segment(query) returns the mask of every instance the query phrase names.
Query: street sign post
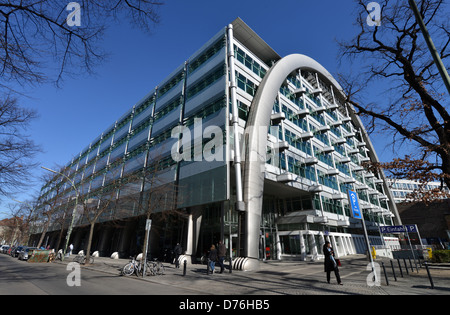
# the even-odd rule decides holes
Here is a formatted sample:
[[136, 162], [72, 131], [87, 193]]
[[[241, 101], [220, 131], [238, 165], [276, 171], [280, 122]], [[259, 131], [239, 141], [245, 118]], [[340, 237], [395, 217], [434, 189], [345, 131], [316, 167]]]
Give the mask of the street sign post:
[[374, 276], [376, 284], [378, 282], [377, 275], [375, 271], [375, 267], [372, 255], [371, 256], [370, 244], [364, 219], [361, 208], [359, 204], [357, 193], [353, 191], [349, 190], [348, 189], [348, 194], [349, 204], [351, 208], [351, 212], [354, 219], [360, 219], [362, 224], [367, 247], [367, 251], [370, 258], [372, 268], [372, 272]]
[[[149, 240], [149, 236], [151, 228], [152, 222], [152, 220], [151, 219], [147, 219], [146, 222], [145, 230], [147, 235], [147, 240]], [[149, 246], [145, 246], [144, 251], [144, 260], [143, 271], [143, 275], [141, 276], [145, 277], [146, 273], [147, 257], [147, 247]]]
[[411, 252], [412, 255], [415, 263], [416, 263], [416, 260], [414, 252], [409, 235], [409, 233], [417, 233], [421, 245], [423, 244], [422, 243], [418, 227], [414, 224], [415, 225], [410, 225], [390, 226], [385, 226], [379, 227], [380, 233], [386, 233], [390, 234], [401, 233], [405, 233], [406, 237], [407, 237]]

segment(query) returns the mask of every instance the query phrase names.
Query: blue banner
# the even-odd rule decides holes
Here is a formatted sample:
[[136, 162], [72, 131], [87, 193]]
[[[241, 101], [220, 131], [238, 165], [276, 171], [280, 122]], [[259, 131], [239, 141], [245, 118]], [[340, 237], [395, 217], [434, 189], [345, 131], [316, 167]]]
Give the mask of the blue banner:
[[353, 218], [358, 219], [362, 219], [362, 215], [360, 207], [358, 200], [358, 197], [356, 192], [349, 190], [348, 189], [349, 204], [351, 207]]

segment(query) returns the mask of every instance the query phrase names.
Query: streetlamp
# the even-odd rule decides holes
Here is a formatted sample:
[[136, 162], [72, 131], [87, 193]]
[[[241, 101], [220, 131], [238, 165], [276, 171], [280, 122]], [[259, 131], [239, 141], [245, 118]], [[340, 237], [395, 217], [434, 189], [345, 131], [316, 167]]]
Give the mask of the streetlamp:
[[449, 94], [450, 94], [450, 77], [431, 38], [430, 34], [429, 34], [420, 12], [415, 1], [413, 0], [408, 0], [410, 6], [414, 14], [417, 23], [418, 23], [425, 41], [427, 45], [432, 56], [434, 62], [439, 71], [440, 74]]
[[64, 174], [42, 166], [40, 167], [42, 168], [53, 173], [58, 174], [62, 176], [68, 180], [70, 182], [76, 193], [76, 197], [74, 211], [73, 209], [72, 216], [71, 223], [70, 223], [66, 237], [66, 242], [63, 253], [61, 260], [62, 259], [63, 261], [66, 254], [68, 245], [74, 222], [75, 214], [78, 204], [79, 194], [78, 190], [75, 185], [75, 184], [69, 177]]

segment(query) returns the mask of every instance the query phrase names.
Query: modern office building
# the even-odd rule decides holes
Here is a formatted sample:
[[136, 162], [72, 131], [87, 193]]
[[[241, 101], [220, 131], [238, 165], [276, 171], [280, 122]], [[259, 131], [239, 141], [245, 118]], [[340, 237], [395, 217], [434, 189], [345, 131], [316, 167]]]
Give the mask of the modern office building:
[[[436, 190], [441, 190], [441, 183], [439, 182], [435, 182], [421, 183], [417, 181], [402, 179], [393, 179], [387, 178], [395, 203], [409, 202], [414, 200], [412, 193], [420, 197], [420, 192], [424, 192]], [[444, 184], [442, 188], [442, 192], [449, 193], [448, 187]]]
[[[118, 251], [123, 258], [141, 251], [149, 199], [165, 200], [152, 210], [152, 224], [150, 236], [150, 253], [156, 257], [179, 242], [193, 262], [198, 261], [211, 245], [223, 239], [230, 253], [239, 263], [239, 268], [252, 269], [262, 259], [296, 259], [321, 258], [323, 241], [331, 240], [339, 256], [365, 252], [361, 221], [352, 218], [347, 197], [348, 189], [357, 192], [372, 244], [383, 244], [377, 226], [401, 223], [383, 172], [374, 174], [364, 169], [363, 162], [379, 160], [362, 123], [345, 99], [340, 86], [327, 70], [312, 58], [299, 54], [281, 57], [239, 18], [220, 31], [141, 100], [133, 106], [66, 165], [64, 174], [72, 180], [80, 195], [96, 196], [100, 192], [114, 190], [117, 202], [108, 208], [97, 223], [92, 248], [104, 256]], [[71, 222], [75, 191], [65, 178], [56, 177], [42, 188], [40, 199], [42, 206], [60, 195], [64, 196], [59, 216], [65, 219], [63, 232]], [[76, 215], [71, 241], [77, 249], [84, 249], [88, 231], [82, 211], [73, 211]], [[55, 245], [62, 225], [54, 223], [49, 228], [49, 243]], [[107, 186], [117, 178], [123, 179], [120, 188]], [[34, 231], [36, 237], [42, 228], [41, 222]], [[154, 194], [156, 187], [168, 188]], [[132, 174], [141, 174], [138, 180]]]

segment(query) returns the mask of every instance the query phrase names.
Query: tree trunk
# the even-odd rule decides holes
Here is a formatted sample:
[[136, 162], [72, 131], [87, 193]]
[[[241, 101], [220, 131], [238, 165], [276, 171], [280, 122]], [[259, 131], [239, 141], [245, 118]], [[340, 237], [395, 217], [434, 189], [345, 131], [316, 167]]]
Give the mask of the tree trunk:
[[[144, 243], [142, 249], [142, 254], [143, 252], [142, 258], [142, 262], [144, 262], [146, 257], [148, 254], [148, 248], [149, 238], [149, 234], [145, 228], [144, 234], [145, 233], [144, 239]], [[151, 214], [148, 214], [147, 216], [147, 220], [149, 220]]]
[[40, 248], [44, 239], [46, 232], [47, 234], [48, 227], [50, 223], [50, 219], [48, 219], [41, 234], [41, 236], [39, 242], [37, 246], [37, 248]]
[[91, 246], [94, 230], [95, 224], [95, 220], [94, 222], [90, 224], [90, 231], [88, 241], [88, 245], [86, 251], [86, 265], [89, 265], [90, 256]]
[[64, 227], [62, 225], [61, 227], [61, 231], [60, 231], [57, 243], [55, 247], [55, 249], [56, 253], [59, 249], [60, 243], [61, 245], [62, 236], [64, 231]]

